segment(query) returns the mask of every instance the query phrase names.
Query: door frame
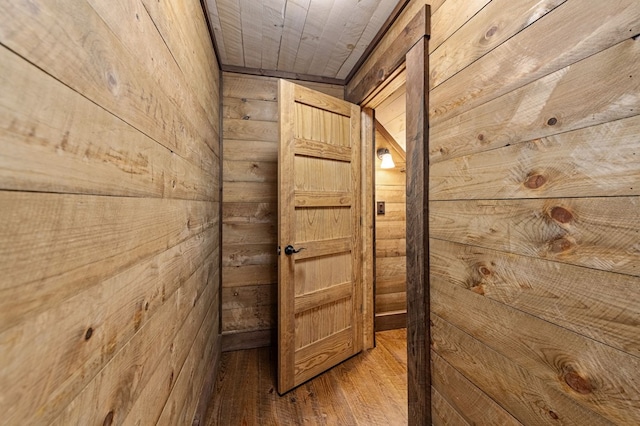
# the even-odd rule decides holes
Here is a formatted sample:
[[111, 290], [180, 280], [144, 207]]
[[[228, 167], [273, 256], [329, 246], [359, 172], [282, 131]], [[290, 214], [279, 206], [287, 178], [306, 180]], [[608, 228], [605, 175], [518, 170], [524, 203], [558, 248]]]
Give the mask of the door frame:
[[[348, 81], [345, 91], [345, 100], [360, 105], [365, 105], [382, 90], [404, 64], [407, 72], [406, 125], [407, 146], [406, 183], [407, 194], [406, 203], [407, 251], [406, 255], [407, 281], [407, 372], [409, 425], [431, 424], [431, 403], [429, 275], [428, 190], [429, 157], [428, 142], [428, 108], [429, 104], [428, 65], [428, 41], [430, 33], [430, 5], [423, 5], [416, 11], [412, 1], [408, 4], [382, 36], [369, 56]], [[373, 215], [369, 216], [363, 209], [364, 230], [373, 226]], [[373, 148], [367, 146], [371, 142], [363, 138], [363, 152]], [[363, 167], [363, 173], [368, 173], [367, 167]]]

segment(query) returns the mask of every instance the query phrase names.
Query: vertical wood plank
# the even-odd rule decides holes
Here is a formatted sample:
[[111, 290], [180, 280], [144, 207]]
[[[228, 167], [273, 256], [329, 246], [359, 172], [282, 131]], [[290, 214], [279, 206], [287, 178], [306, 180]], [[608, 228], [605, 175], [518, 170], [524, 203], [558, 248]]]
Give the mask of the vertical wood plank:
[[374, 140], [374, 110], [363, 107], [361, 122], [361, 142], [362, 146], [361, 155], [362, 168], [361, 179], [361, 191], [362, 231], [363, 263], [362, 267], [363, 305], [363, 349], [368, 349], [374, 347], [374, 323], [375, 307], [373, 295], [374, 290], [374, 182], [373, 153], [375, 149]]
[[[424, 37], [409, 50], [406, 57], [407, 79], [407, 178], [406, 187], [407, 209], [407, 330], [409, 409], [409, 422], [413, 425], [431, 424], [431, 397], [430, 358], [429, 343], [430, 339], [429, 316], [429, 277], [428, 192], [429, 165], [428, 152], [428, 72], [428, 40]], [[427, 6], [427, 17], [430, 10]]]

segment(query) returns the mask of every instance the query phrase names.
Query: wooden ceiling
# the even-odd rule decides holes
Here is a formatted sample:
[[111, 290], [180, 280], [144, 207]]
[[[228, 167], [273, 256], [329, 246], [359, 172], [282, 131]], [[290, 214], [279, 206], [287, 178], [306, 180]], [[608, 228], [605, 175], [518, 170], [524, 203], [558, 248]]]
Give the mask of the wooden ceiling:
[[294, 73], [304, 77], [312, 76], [326, 79], [345, 80], [399, 3], [399, 0], [206, 0], [206, 6], [218, 53], [223, 69], [234, 70], [272, 71], [286, 73]]

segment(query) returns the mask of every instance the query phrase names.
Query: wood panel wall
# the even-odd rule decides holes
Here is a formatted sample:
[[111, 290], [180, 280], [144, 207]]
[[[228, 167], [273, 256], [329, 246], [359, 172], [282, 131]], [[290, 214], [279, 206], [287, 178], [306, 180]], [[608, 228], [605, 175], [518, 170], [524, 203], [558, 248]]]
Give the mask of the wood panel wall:
[[633, 0], [609, 2], [572, 0], [482, 0], [476, 1], [446, 0], [433, 13], [430, 46], [430, 201], [432, 385], [434, 424], [640, 424], [640, 304], [640, 104], [640, 21], [640, 2]]
[[[278, 145], [277, 78], [223, 72], [223, 173], [222, 234], [222, 325], [224, 350], [257, 347], [270, 345], [276, 325], [277, 243], [277, 155]], [[297, 83], [339, 98], [343, 97], [343, 86], [297, 81]]]
[[385, 215], [375, 214], [375, 330], [382, 330], [406, 327], [406, 169], [405, 153], [387, 131], [379, 122], [376, 126], [376, 149], [387, 148], [393, 157], [396, 167], [392, 169], [380, 169], [380, 159], [375, 158], [375, 201], [385, 201]]
[[219, 315], [219, 157], [219, 69], [199, 2], [63, 0], [59, 1], [0, 1], [0, 141], [0, 361], [0, 410], [3, 424], [189, 424], [198, 422], [215, 373], [220, 352]]

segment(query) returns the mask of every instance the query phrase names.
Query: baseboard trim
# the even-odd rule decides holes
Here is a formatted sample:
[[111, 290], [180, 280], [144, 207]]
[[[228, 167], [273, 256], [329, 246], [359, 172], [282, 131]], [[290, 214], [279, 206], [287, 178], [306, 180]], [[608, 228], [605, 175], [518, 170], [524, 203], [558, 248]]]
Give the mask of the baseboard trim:
[[226, 352], [240, 350], [251, 349], [271, 346], [273, 337], [275, 330], [268, 329], [266, 330], [261, 330], [242, 332], [222, 335], [222, 352]]
[[398, 311], [389, 313], [376, 314], [375, 319], [375, 331], [382, 331], [395, 329], [406, 328], [407, 326], [407, 315], [406, 311]]

